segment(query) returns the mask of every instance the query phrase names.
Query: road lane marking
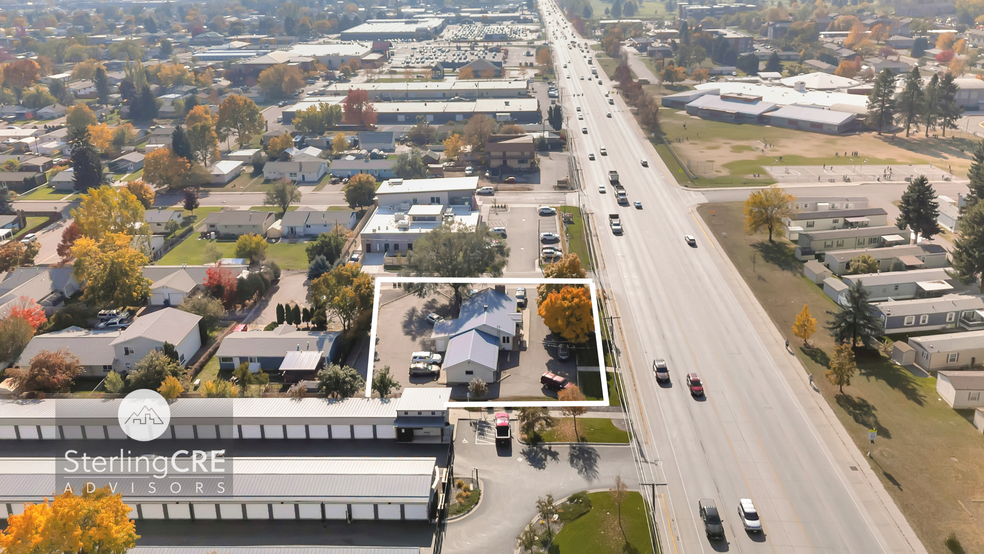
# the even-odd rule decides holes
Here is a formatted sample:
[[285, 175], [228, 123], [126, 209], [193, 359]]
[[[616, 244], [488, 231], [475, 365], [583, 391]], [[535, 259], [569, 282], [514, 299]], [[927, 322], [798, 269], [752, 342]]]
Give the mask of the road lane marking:
[[713, 247], [711, 248], [716, 248], [713, 241], [704, 228], [699, 219], [694, 212], [692, 208], [690, 208], [690, 212], [695, 221], [700, 229], [707, 239], [708, 243]]
[[660, 492], [660, 497], [663, 507], [666, 518], [669, 534], [673, 547], [674, 553], [678, 554], [676, 539], [673, 533], [672, 526], [666, 504], [664, 494]]

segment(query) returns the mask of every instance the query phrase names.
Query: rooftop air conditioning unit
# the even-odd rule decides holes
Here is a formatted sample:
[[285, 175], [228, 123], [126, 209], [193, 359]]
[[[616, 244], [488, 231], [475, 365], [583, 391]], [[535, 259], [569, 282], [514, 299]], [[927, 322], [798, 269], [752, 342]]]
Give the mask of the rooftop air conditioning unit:
[[394, 178], [389, 180], [390, 185], [393, 186], [399, 186], [403, 184], [403, 179], [401, 178]]

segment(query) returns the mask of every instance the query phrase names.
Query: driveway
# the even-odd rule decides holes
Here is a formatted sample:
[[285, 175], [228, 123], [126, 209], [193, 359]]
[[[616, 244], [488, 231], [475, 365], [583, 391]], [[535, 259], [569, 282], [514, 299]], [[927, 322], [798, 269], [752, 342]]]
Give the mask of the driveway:
[[259, 308], [259, 314], [248, 321], [252, 328], [261, 329], [270, 323], [277, 321], [276, 312], [276, 304], [296, 304], [302, 309], [310, 306], [307, 301], [308, 290], [306, 284], [307, 277], [305, 270], [283, 270], [279, 282], [269, 300]]
[[449, 301], [446, 297], [435, 295], [423, 298], [412, 295], [403, 295], [401, 291], [383, 291], [378, 316], [377, 339], [374, 368], [379, 369], [389, 365], [391, 374], [404, 388], [429, 386], [434, 387], [443, 387], [447, 383], [443, 371], [438, 378], [409, 376], [410, 353], [417, 351], [431, 350], [433, 346], [430, 339], [433, 328], [425, 319], [429, 313], [436, 312], [445, 317], [451, 317]]
[[481, 436], [479, 421], [462, 419], [457, 422], [454, 471], [456, 476], [474, 476], [476, 469], [482, 486], [482, 500], [473, 512], [463, 519], [447, 524], [443, 552], [451, 553], [492, 552], [506, 553], [515, 551], [516, 537], [536, 515], [535, 504], [538, 498], [551, 493], [558, 502], [574, 493], [587, 490], [606, 490], [612, 487], [615, 477], [620, 475], [630, 490], [638, 490], [637, 473], [630, 446], [561, 445], [530, 447], [514, 441], [511, 448], [497, 449], [493, 441]]

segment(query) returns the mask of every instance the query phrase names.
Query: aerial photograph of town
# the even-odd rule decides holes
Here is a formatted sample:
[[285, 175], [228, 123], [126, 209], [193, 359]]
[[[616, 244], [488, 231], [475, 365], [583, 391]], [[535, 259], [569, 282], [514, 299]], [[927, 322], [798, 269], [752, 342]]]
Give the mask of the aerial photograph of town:
[[459, 0], [0, 0], [0, 554], [984, 554], [984, 0]]

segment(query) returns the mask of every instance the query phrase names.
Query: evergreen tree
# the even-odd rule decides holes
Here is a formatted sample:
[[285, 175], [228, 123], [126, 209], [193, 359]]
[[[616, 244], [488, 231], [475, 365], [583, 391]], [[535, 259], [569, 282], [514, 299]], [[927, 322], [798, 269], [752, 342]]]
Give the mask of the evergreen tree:
[[135, 97], [131, 103], [130, 110], [130, 118], [139, 121], [148, 121], [158, 116], [158, 108], [157, 101], [150, 89], [146, 84]]
[[74, 170], [73, 175], [73, 183], [75, 191], [85, 193], [90, 189], [99, 187], [102, 183], [103, 172], [99, 154], [91, 143], [88, 130], [84, 130], [72, 138], [71, 147], [71, 159]]
[[766, 71], [769, 72], [775, 72], [782, 73], [782, 63], [780, 58], [777, 52], [773, 52], [768, 61], [767, 60]]
[[173, 46], [169, 39], [162, 39], [159, 46], [159, 59], [168, 59], [171, 55], [173, 51]]
[[683, 44], [689, 45], [691, 41], [691, 37], [690, 32], [688, 21], [686, 19], [682, 19], [680, 27], [679, 34], [680, 43]]
[[934, 73], [924, 90], [924, 95], [922, 121], [925, 126], [925, 135], [927, 138], [931, 128], [935, 129], [940, 116], [939, 96], [940, 92], [940, 86], [938, 74]]
[[981, 200], [984, 199], [984, 139], [975, 146], [975, 148], [968, 176], [969, 180], [968, 186], [970, 191], [966, 198], [966, 204], [962, 209], [962, 213], [968, 210]]
[[890, 70], [886, 69], [877, 75], [872, 91], [869, 96], [867, 105], [868, 113], [868, 124], [876, 129], [880, 136], [884, 128], [891, 125], [895, 115], [896, 105], [894, 98], [895, 90], [894, 77]]
[[898, 103], [899, 114], [901, 122], [905, 129], [907, 138], [910, 134], [910, 127], [917, 123], [919, 117], [923, 109], [922, 103], [924, 98], [922, 88], [922, 83], [918, 67], [914, 67], [906, 76], [904, 88], [899, 98]]
[[2, 187], [0, 190], [0, 215], [12, 215], [15, 211], [13, 207], [13, 193], [6, 187]]
[[939, 89], [939, 98], [940, 122], [942, 129], [942, 133], [945, 138], [946, 129], [957, 129], [956, 123], [962, 115], [963, 110], [956, 100], [959, 88], [952, 73], [947, 72], [940, 82]]
[[620, 19], [622, 14], [622, 5], [620, 0], [615, 0], [615, 1], [611, 9], [611, 14], [612, 18], [616, 19]]
[[979, 293], [984, 294], [984, 202], [976, 201], [973, 206], [965, 209], [960, 219], [960, 235], [954, 243], [954, 248], [952, 254], [952, 275], [965, 284], [970, 284], [980, 277]]
[[285, 310], [283, 304], [278, 303], [276, 307], [276, 317], [278, 325], [284, 324], [286, 320]]
[[860, 343], [871, 348], [878, 336], [882, 334], [882, 328], [880, 322], [872, 315], [869, 300], [870, 292], [864, 288], [861, 281], [856, 281], [854, 285], [846, 291], [842, 304], [838, 312], [827, 312], [835, 317], [827, 329], [832, 332], [833, 337], [838, 344], [848, 344], [856, 347]]
[[919, 37], [914, 40], [913, 45], [911, 49], [911, 56], [914, 58], [919, 58], [924, 55], [928, 45], [928, 40], [924, 37]]
[[937, 196], [926, 176], [922, 175], [911, 181], [902, 197], [899, 208], [900, 214], [895, 224], [901, 229], [908, 227], [915, 233], [917, 242], [920, 235], [927, 240], [941, 231], [936, 221], [939, 214], [939, 204], [936, 200]]
[[760, 61], [756, 54], [745, 54], [738, 58], [736, 68], [751, 76], [757, 75]]
[[184, 129], [181, 125], [177, 125], [172, 133], [172, 138], [171, 149], [176, 156], [184, 158], [189, 161], [193, 159], [192, 154], [190, 141]]
[[302, 324], [301, 310], [297, 304], [292, 307], [292, 318], [294, 326]]
[[313, 281], [331, 270], [331, 266], [323, 255], [317, 255], [311, 263], [310, 263], [307, 276], [309, 281]]
[[108, 98], [110, 91], [110, 87], [106, 71], [101, 65], [96, 70], [93, 80], [97, 93], [99, 103], [104, 105], [108, 103]]
[[123, 79], [119, 85], [119, 91], [122, 101], [131, 103], [131, 119], [132, 117], [132, 102], [137, 98], [137, 92], [133, 83], [128, 79]]

